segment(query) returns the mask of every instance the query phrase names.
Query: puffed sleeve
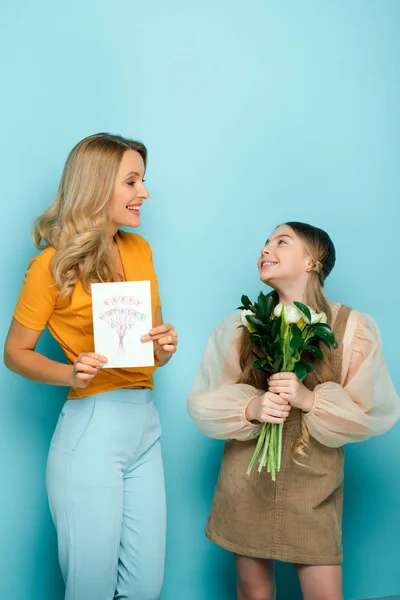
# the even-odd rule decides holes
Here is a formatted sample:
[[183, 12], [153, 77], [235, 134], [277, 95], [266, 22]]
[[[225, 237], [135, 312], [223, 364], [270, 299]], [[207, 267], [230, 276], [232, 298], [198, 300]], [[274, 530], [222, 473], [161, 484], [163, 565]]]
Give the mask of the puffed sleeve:
[[47, 248], [31, 260], [28, 267], [13, 316], [18, 322], [26, 327], [39, 331], [44, 329], [54, 310], [58, 296], [58, 291], [51, 270], [51, 260], [55, 252], [54, 248]]
[[212, 333], [207, 343], [200, 367], [190, 394], [187, 400], [187, 405], [189, 414], [198, 427], [209, 437], [220, 439], [233, 439], [244, 441], [251, 439], [261, 427], [246, 420], [245, 413], [247, 405], [254, 396], [266, 393], [249, 385], [236, 383], [240, 376], [239, 355], [239, 340], [242, 329], [238, 329], [240, 322], [240, 314], [234, 314], [223, 321]]
[[369, 316], [353, 311], [348, 322], [343, 342], [343, 361], [341, 385], [331, 382], [322, 383], [315, 388], [315, 402], [310, 412], [304, 415], [310, 434], [321, 443], [330, 447], [340, 447], [347, 443], [365, 440], [372, 436], [382, 434], [389, 430], [400, 417], [400, 402], [386, 365], [384, 358], [380, 333], [375, 321]]

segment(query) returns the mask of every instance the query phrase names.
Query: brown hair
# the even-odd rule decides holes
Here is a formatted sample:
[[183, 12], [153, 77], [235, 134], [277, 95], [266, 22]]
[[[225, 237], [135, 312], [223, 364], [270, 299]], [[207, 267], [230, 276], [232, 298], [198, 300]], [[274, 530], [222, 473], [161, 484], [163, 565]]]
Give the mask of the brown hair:
[[147, 149], [142, 143], [107, 133], [100, 133], [85, 138], [74, 147], [68, 157], [62, 175], [58, 191], [53, 203], [36, 221], [33, 228], [32, 238], [36, 248], [43, 249], [51, 246], [56, 249], [51, 265], [53, 275], [61, 297], [68, 298], [79, 279], [82, 283], [85, 289], [89, 291], [91, 282], [113, 281], [113, 265], [107, 249], [105, 233], [108, 220], [106, 207], [112, 195], [116, 174], [125, 151], [132, 150], [140, 153], [146, 169], [147, 163]]
[[[284, 224], [290, 227], [303, 243], [307, 252], [313, 260], [313, 268], [310, 274], [305, 294], [305, 303], [317, 311], [323, 311], [327, 315], [328, 323], [331, 324], [331, 311], [330, 306], [323, 292], [324, 282], [334, 267], [336, 256], [334, 244], [328, 234], [321, 229], [301, 222], [288, 222]], [[245, 328], [242, 333], [239, 352], [239, 360], [242, 373], [238, 383], [245, 383], [260, 389], [267, 390], [266, 376], [260, 370], [253, 368], [254, 356], [249, 331]], [[305, 378], [304, 383], [309, 389], [314, 389], [316, 384], [333, 380], [333, 375], [330, 352], [324, 345], [320, 344], [321, 349], [324, 354], [324, 360], [316, 360], [309, 354], [306, 359], [315, 366], [315, 370]], [[292, 452], [293, 456], [297, 454], [304, 455], [309, 443], [309, 433], [305, 422], [302, 417], [302, 430], [300, 438], [295, 442]], [[278, 293], [272, 292], [277, 305], [278, 302]]]

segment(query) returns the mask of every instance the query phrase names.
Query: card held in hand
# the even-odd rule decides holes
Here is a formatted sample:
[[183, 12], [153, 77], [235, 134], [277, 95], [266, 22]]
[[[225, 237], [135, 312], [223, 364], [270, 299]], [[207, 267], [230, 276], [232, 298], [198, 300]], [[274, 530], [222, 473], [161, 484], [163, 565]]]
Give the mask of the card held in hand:
[[127, 282], [97, 283], [91, 285], [95, 352], [106, 357], [108, 361], [104, 368], [133, 367], [147, 367], [154, 366], [154, 342], [141, 342], [140, 338], [152, 329], [152, 318], [150, 281], [129, 281]]

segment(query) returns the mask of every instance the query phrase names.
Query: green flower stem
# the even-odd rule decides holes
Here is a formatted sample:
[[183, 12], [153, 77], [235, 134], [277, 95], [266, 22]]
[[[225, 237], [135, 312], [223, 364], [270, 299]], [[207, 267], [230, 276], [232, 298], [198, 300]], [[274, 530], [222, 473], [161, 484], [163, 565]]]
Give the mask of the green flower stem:
[[271, 477], [274, 482], [276, 479], [276, 462], [275, 449], [276, 429], [276, 425], [272, 425], [271, 430], [271, 434], [269, 442], [269, 461], [271, 473]]
[[278, 460], [277, 465], [277, 470], [279, 473], [281, 466], [282, 444], [283, 432], [283, 423], [278, 424], [278, 435], [277, 456]]
[[[259, 463], [258, 472], [260, 473], [262, 469], [266, 464], [268, 448], [269, 448], [270, 434], [271, 430], [270, 427], [269, 427], [265, 437], [265, 441], [263, 451], [261, 455]], [[264, 426], [269, 425], [271, 425], [266, 423]]]
[[304, 341], [303, 346], [305, 346], [308, 342], [310, 340], [314, 337], [314, 334], [312, 330], [309, 330], [306, 336]]
[[264, 423], [259, 435], [257, 444], [251, 460], [248, 467], [247, 471], [247, 475], [250, 475], [252, 469], [263, 446], [266, 436], [269, 423]]
[[280, 332], [282, 341], [283, 361], [283, 365], [282, 370], [284, 371], [286, 370], [287, 354], [287, 340], [289, 331], [283, 315], [282, 314], [281, 325], [281, 330]]

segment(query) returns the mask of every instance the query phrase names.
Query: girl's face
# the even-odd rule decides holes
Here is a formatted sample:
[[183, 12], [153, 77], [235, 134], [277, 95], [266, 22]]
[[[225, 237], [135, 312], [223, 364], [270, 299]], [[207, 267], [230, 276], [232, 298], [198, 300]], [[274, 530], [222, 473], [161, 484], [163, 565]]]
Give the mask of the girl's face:
[[303, 243], [300, 239], [290, 227], [286, 225], [282, 225], [275, 230], [261, 251], [261, 255], [258, 261], [258, 266], [260, 273], [260, 279], [265, 283], [271, 287], [280, 286], [282, 282], [293, 283], [308, 278], [308, 273], [311, 269], [313, 265], [313, 260], [306, 250]]
[[127, 150], [124, 154], [120, 163], [115, 179], [113, 193], [107, 207], [107, 211], [110, 223], [110, 229], [115, 233], [117, 229], [122, 226], [130, 227], [134, 228], [140, 226], [140, 210], [144, 200], [148, 199], [150, 195], [144, 184], [144, 176], [145, 168], [143, 160], [141, 156], [138, 152], [131, 150]]

